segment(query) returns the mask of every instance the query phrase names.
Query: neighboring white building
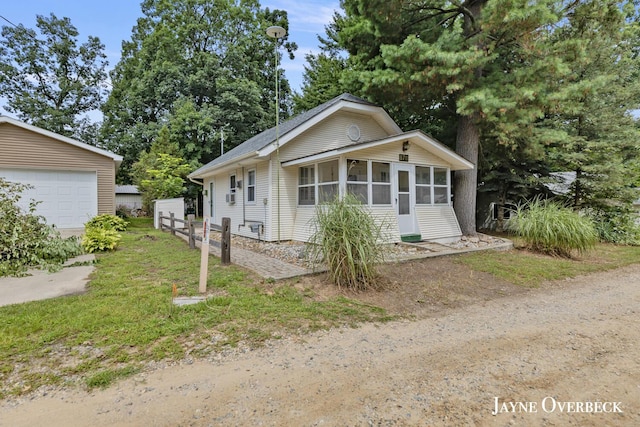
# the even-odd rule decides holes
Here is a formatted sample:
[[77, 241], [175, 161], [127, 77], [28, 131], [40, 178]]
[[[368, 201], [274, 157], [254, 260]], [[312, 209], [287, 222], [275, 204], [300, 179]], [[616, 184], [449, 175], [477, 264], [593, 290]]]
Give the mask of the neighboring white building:
[[212, 217], [212, 223], [220, 224], [223, 217], [230, 217], [232, 233], [249, 237], [259, 237], [267, 241], [284, 240], [309, 241], [316, 205], [348, 192], [358, 196], [374, 216], [391, 224], [391, 241], [430, 240], [456, 240], [462, 235], [451, 201], [451, 171], [473, 169], [474, 165], [420, 130], [403, 132], [382, 108], [349, 94], [343, 94], [315, 108], [280, 124], [277, 137], [275, 127], [260, 133], [190, 174], [189, 178], [203, 185], [204, 215]]
[[130, 210], [133, 211], [138, 209], [142, 209], [142, 196], [141, 194], [135, 185], [115, 185], [115, 201], [116, 209], [120, 207], [125, 207]]

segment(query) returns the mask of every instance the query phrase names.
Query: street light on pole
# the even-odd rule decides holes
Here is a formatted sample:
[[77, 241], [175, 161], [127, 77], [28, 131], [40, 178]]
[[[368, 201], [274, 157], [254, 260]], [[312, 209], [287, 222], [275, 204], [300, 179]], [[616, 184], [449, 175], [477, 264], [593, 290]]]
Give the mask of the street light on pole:
[[278, 40], [286, 35], [286, 31], [283, 27], [277, 26], [269, 26], [266, 31], [267, 35], [275, 39], [275, 98], [276, 120], [276, 151], [277, 163], [276, 168], [277, 190], [277, 241], [280, 242], [280, 168], [279, 145], [279, 103], [278, 70]]

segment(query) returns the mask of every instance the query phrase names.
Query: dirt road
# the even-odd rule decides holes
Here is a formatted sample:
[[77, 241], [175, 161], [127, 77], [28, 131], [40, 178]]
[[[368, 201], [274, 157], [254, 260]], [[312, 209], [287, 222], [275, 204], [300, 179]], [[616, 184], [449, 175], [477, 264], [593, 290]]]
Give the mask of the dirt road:
[[0, 403], [0, 426], [216, 426], [262, 425], [271, 426], [461, 425], [640, 426], [640, 264], [618, 270], [569, 280], [526, 294], [506, 297], [450, 311], [436, 318], [328, 331], [304, 337], [273, 342], [263, 349], [237, 354], [220, 361], [200, 361], [147, 372], [108, 389], [89, 393], [76, 390], [57, 391], [50, 395]]

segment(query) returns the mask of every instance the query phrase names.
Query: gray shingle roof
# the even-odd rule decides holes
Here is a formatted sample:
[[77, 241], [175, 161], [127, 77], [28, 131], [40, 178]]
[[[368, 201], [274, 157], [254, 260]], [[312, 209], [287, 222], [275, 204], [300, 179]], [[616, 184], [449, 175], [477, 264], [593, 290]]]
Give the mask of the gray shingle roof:
[[[247, 154], [261, 150], [276, 140], [276, 129], [273, 127], [258, 134], [244, 142], [191, 173], [190, 177], [203, 173], [217, 166]], [[319, 114], [341, 101], [346, 101], [368, 105], [376, 105], [348, 93], [344, 93], [312, 109], [291, 118], [279, 124], [279, 136], [281, 137], [292, 131]]]

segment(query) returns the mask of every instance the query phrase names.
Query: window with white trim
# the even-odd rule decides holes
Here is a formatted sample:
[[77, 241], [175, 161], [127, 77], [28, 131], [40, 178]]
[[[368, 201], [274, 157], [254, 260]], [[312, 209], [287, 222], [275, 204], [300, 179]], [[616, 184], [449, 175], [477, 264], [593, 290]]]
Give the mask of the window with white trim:
[[445, 168], [433, 167], [415, 166], [416, 186], [416, 203], [420, 205], [445, 204], [449, 204], [449, 170]]
[[338, 194], [339, 177], [338, 168], [338, 159], [317, 164], [318, 176], [318, 203], [324, 203], [333, 201]]
[[255, 203], [256, 199], [256, 170], [252, 169], [247, 172], [247, 182], [246, 189], [247, 199], [247, 203]]
[[236, 176], [237, 175], [233, 174], [229, 176], [229, 193], [231, 194], [235, 194], [236, 190]]
[[314, 166], [304, 166], [299, 168], [298, 197], [298, 205], [315, 205], [315, 170]]
[[438, 168], [434, 167], [433, 172], [434, 180], [433, 178], [434, 186], [434, 204], [449, 204], [449, 199], [448, 181], [449, 173], [446, 168]]
[[371, 172], [372, 179], [371, 181], [372, 205], [380, 205], [391, 204], [391, 192], [390, 169], [390, 164], [372, 161], [371, 164], [372, 174]]
[[368, 162], [365, 160], [347, 159], [347, 193], [353, 195], [364, 204], [368, 204]]

